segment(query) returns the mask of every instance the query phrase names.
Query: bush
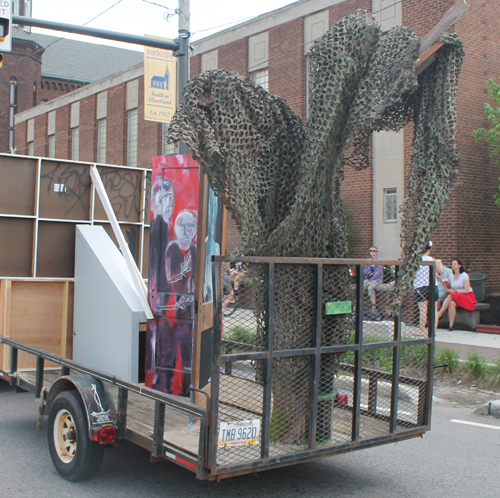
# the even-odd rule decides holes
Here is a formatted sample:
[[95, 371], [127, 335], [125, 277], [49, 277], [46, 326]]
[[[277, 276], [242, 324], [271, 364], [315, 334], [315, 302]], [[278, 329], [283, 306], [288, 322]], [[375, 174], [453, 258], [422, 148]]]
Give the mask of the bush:
[[500, 359], [496, 359], [493, 363], [493, 364], [489, 366], [488, 371], [489, 369], [490, 379], [489, 377], [488, 387], [496, 387], [500, 382]]
[[470, 374], [475, 378], [479, 378], [484, 377], [487, 371], [487, 367], [486, 360], [478, 355], [476, 351], [467, 353], [466, 367]]
[[231, 329], [224, 335], [224, 339], [241, 343], [250, 344], [254, 344], [255, 340], [255, 333], [250, 330], [240, 326], [236, 326]]

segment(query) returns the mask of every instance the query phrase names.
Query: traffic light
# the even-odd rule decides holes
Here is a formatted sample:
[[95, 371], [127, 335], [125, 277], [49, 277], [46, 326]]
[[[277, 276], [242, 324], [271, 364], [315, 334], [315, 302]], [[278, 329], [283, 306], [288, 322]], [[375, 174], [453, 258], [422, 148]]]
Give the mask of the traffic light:
[[10, 28], [9, 24], [9, 19], [4, 18], [0, 18], [0, 41], [4, 41], [8, 34], [9, 34]]
[[12, 18], [12, 13], [11, 0], [0, 0], [0, 52], [10, 52], [12, 49], [11, 20]]

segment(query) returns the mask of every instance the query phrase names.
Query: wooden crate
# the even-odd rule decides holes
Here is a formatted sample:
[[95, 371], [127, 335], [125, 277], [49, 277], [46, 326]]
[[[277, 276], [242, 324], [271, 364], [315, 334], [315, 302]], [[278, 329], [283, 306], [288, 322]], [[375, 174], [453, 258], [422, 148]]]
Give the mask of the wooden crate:
[[[72, 280], [29, 279], [16, 279], [2, 278], [0, 282], [0, 334], [11, 339], [39, 349], [72, 359], [73, 315], [73, 300], [74, 284]], [[18, 365], [19, 370], [34, 368], [36, 360], [34, 356], [19, 352]], [[9, 371], [10, 367], [10, 347], [0, 345], [0, 370]], [[46, 367], [57, 366], [48, 363]]]

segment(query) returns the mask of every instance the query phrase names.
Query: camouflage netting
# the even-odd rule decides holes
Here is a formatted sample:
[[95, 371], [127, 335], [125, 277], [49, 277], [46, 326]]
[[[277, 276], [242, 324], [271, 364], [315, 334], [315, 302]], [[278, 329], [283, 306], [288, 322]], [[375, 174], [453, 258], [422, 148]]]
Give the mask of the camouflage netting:
[[[237, 222], [242, 238], [241, 250], [245, 255], [341, 258], [347, 254], [346, 226], [340, 190], [345, 164], [361, 170], [369, 165], [372, 132], [386, 130], [399, 131], [411, 118], [415, 120], [414, 152], [410, 179], [403, 211], [402, 245], [406, 261], [394, 291], [396, 297], [409, 290], [425, 245], [436, 226], [445, 202], [449, 199], [458, 159], [455, 141], [455, 95], [463, 54], [461, 42], [456, 35], [445, 35], [436, 61], [417, 78], [415, 66], [418, 57], [419, 39], [411, 29], [395, 27], [383, 36], [371, 13], [358, 11], [341, 20], [313, 44], [310, 52], [309, 103], [309, 119], [306, 126], [284, 101], [253, 85], [247, 78], [222, 70], [208, 71], [190, 81], [184, 92], [185, 101], [171, 123], [169, 132], [171, 141], [184, 141], [209, 177], [211, 184]], [[346, 268], [338, 267], [323, 276], [323, 301], [351, 299]], [[350, 334], [350, 323], [339, 315], [322, 316], [322, 329], [331, 331], [322, 340], [323, 345], [343, 343]], [[301, 323], [303, 310], [277, 289], [275, 315], [297, 313], [296, 323]], [[275, 331], [275, 340], [284, 348], [292, 347], [295, 335], [294, 327]], [[336, 360], [332, 355], [322, 366], [322, 378], [333, 378]], [[276, 280], [284, 278], [278, 272], [288, 271], [283, 264], [276, 268]], [[302, 276], [295, 270], [293, 278], [299, 288]], [[293, 365], [283, 376], [293, 376]], [[260, 319], [263, 327], [264, 317], [261, 311]], [[256, 304], [264, 310], [263, 303]]]
[[419, 263], [419, 257], [437, 224], [445, 203], [449, 198], [458, 161], [455, 139], [456, 124], [455, 97], [463, 55], [462, 45], [457, 35], [443, 34], [444, 45], [437, 54], [437, 60], [417, 78], [414, 66], [418, 56], [419, 39], [412, 30], [402, 27], [393, 28], [384, 36], [370, 12], [359, 11], [341, 20], [313, 45], [310, 52], [310, 118], [306, 127], [283, 100], [254, 85], [247, 79], [223, 70], [209, 71], [193, 79], [184, 90], [185, 101], [170, 126], [170, 139], [187, 143], [209, 177], [213, 187], [235, 219], [242, 235], [241, 251], [248, 255], [327, 257], [345, 257], [347, 250], [345, 221], [340, 192], [345, 163], [361, 170], [369, 165], [369, 145], [373, 131], [389, 130], [398, 131], [413, 117], [415, 121], [415, 135], [411, 174], [403, 210], [402, 244], [405, 262], [396, 293], [409, 288]]

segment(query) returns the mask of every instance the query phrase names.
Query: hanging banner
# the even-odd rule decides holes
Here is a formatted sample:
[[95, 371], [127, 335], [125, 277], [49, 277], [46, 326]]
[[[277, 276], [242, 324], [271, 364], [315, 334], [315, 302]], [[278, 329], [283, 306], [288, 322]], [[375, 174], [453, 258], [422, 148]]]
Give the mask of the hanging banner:
[[144, 58], [144, 94], [145, 98], [144, 115], [145, 120], [164, 122], [170, 122], [176, 110], [177, 75], [176, 66], [176, 60], [173, 56], [173, 52], [168, 50], [157, 48], [145, 47]]

